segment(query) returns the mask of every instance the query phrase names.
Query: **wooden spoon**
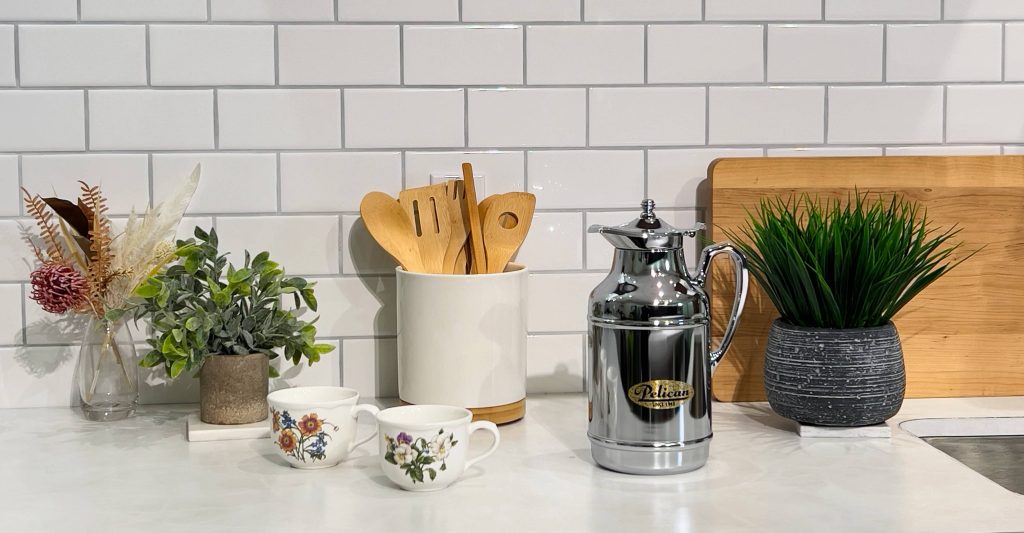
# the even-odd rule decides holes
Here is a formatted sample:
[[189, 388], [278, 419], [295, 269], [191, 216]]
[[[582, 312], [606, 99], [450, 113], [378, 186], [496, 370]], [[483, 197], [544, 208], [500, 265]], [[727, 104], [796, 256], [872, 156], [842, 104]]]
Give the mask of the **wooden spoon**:
[[487, 257], [487, 273], [502, 273], [508, 263], [518, 250], [524, 241], [531, 225], [535, 207], [536, 199], [533, 194], [522, 192], [512, 192], [499, 195], [490, 203], [483, 221], [483, 233]]
[[466, 274], [467, 260], [464, 252], [467, 239], [466, 223], [463, 206], [465, 191], [463, 183], [459, 180], [450, 180], [446, 182], [447, 189], [446, 194], [451, 230], [450, 236], [443, 262], [443, 273]]
[[426, 272], [419, 251], [415, 238], [415, 231], [409, 219], [397, 201], [385, 193], [379, 192], [369, 192], [362, 200], [360, 206], [360, 213], [369, 232], [382, 248], [386, 251], [408, 272]]
[[412, 222], [414, 229], [414, 235], [424, 267], [428, 273], [445, 273], [443, 265], [451, 234], [451, 224], [445, 183], [429, 186], [403, 190], [399, 195], [399, 203]]
[[487, 273], [486, 258], [479, 208], [477, 200], [472, 168], [471, 163], [463, 163], [462, 167], [465, 190], [464, 206], [467, 215], [472, 274]]

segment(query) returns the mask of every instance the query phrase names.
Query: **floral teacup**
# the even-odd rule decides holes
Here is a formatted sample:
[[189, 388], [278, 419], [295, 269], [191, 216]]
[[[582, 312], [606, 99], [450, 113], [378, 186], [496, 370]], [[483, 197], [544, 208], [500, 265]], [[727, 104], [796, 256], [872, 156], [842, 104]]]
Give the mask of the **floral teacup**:
[[[411, 491], [429, 491], [443, 489], [455, 481], [470, 467], [492, 454], [499, 445], [500, 437], [496, 424], [487, 421], [471, 422], [472, 414], [469, 410], [457, 407], [438, 405], [408, 405], [383, 410], [377, 416], [379, 426], [380, 464], [387, 477], [402, 488]], [[493, 435], [494, 441], [489, 449], [476, 458], [468, 459], [469, 435], [478, 430], [485, 430]]]
[[267, 398], [271, 411], [272, 439], [274, 447], [290, 466], [303, 469], [316, 469], [334, 466], [343, 460], [358, 446], [370, 441], [376, 434], [376, 430], [361, 440], [355, 440], [357, 415], [361, 412], [378, 413], [379, 409], [372, 405], [357, 405], [359, 395], [357, 391], [345, 387], [319, 386], [283, 389], [270, 393]]

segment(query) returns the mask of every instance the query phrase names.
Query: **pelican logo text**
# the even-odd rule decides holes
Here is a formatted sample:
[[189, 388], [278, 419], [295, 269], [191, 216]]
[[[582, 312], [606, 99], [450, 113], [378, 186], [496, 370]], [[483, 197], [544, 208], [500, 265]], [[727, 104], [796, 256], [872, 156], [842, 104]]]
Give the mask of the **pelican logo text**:
[[632, 402], [641, 406], [653, 409], [668, 409], [675, 408], [692, 398], [694, 391], [692, 386], [685, 382], [670, 380], [651, 380], [636, 384], [629, 388], [628, 395]]

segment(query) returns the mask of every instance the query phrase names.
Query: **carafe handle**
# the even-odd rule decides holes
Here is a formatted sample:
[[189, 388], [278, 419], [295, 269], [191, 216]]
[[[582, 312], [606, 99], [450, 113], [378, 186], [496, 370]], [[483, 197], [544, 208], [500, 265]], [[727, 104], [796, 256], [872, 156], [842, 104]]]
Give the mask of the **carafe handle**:
[[[711, 262], [715, 256], [723, 253], [728, 254], [734, 265], [736, 291], [732, 311], [722, 339], [718, 349], [710, 352], [710, 363], [712, 371], [716, 368], [730, 344], [743, 309], [748, 290], [749, 280], [749, 275], [744, 256], [731, 243], [718, 243], [705, 247], [702, 251], [697, 267], [696, 281], [700, 286], [704, 287]], [[709, 335], [708, 343], [710, 348], [711, 339]], [[707, 309], [710, 315], [710, 304]]]

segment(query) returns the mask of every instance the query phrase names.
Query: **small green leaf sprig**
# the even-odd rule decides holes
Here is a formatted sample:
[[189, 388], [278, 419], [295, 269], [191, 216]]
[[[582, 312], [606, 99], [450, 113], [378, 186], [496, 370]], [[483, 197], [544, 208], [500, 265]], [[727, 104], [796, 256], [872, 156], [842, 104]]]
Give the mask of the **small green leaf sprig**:
[[[149, 317], [155, 333], [148, 341], [152, 350], [139, 362], [144, 368], [163, 364], [169, 376], [175, 378], [184, 371], [198, 371], [208, 355], [243, 355], [264, 352], [271, 360], [279, 356], [275, 349], [283, 349], [284, 356], [297, 365], [304, 356], [310, 365], [320, 360], [321, 355], [334, 350], [333, 345], [316, 343], [315, 320], [308, 322], [297, 319], [293, 311], [282, 309], [282, 296], [292, 294], [296, 308], [303, 303], [314, 312], [318, 307], [312, 283], [300, 277], [286, 277], [283, 269], [263, 251], [252, 258], [247, 250], [242, 268], [236, 269], [218, 249], [218, 238], [214, 228], [207, 232], [196, 226], [194, 238], [177, 242], [177, 262], [143, 282], [134, 293], [144, 301], [134, 310], [136, 318]], [[271, 366], [270, 375], [277, 378], [278, 372]]]

